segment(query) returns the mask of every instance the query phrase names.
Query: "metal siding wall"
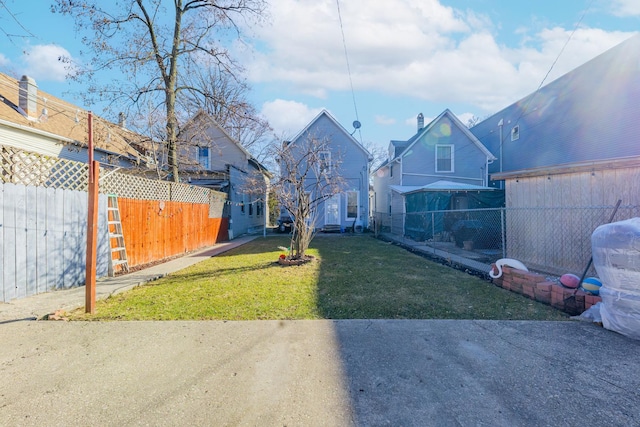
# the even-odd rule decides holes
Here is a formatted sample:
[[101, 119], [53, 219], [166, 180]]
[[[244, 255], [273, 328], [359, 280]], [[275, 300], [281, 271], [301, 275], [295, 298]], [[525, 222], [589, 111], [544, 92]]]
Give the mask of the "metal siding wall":
[[58, 144], [57, 141], [43, 139], [44, 137], [27, 133], [27, 132], [2, 126], [0, 126], [0, 145], [5, 145], [44, 154], [49, 156], [58, 157], [62, 150], [62, 145]]

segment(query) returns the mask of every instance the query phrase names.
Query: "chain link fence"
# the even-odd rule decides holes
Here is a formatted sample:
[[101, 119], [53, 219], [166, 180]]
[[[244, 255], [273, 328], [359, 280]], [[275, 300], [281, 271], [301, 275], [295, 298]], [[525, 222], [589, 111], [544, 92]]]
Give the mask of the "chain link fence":
[[[558, 208], [544, 207], [433, 211], [402, 214], [374, 213], [373, 227], [375, 234], [387, 234], [406, 243], [419, 244], [488, 264], [502, 258], [516, 258], [533, 270], [556, 275], [567, 273], [582, 274], [591, 256], [591, 235], [598, 226], [608, 222], [614, 209], [613, 205], [612, 206], [568, 207]], [[640, 216], [640, 206], [620, 206], [613, 221], [618, 221]], [[592, 266], [588, 274], [594, 275], [595, 271]]]

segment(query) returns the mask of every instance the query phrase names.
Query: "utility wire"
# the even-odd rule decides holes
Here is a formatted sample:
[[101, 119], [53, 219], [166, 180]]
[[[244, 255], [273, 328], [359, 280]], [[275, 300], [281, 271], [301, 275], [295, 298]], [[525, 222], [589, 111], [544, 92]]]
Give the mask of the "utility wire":
[[[591, 0], [587, 6], [583, 11], [578, 21], [556, 57], [537, 88], [529, 98], [529, 99], [522, 109], [518, 117], [514, 122], [513, 127], [517, 126], [522, 117], [526, 114], [530, 105], [542, 87], [569, 43], [572, 39], [587, 13], [592, 7], [594, 0]], [[503, 133], [499, 148], [502, 149], [504, 142], [506, 139], [508, 132], [507, 133]]]
[[[341, 32], [344, 50], [347, 68], [352, 96], [354, 107], [356, 119], [359, 122], [358, 112], [356, 99], [353, 84], [348, 53], [344, 31], [343, 24], [340, 7], [339, 0], [336, 0], [338, 14]], [[360, 141], [362, 145], [362, 137], [360, 128], [357, 128], [360, 137]]]
[[3, 30], [2, 30], [9, 39], [13, 42], [12, 38], [14, 37], [18, 37], [25, 38], [31, 37], [35, 38], [35, 35], [25, 27], [22, 24], [17, 18], [13, 12], [6, 6], [5, 1], [1, 0], [0, 1], [0, 6], [5, 9], [12, 19], [16, 22], [18, 26], [28, 34], [27, 36], [22, 36], [18, 35], [10, 34]]

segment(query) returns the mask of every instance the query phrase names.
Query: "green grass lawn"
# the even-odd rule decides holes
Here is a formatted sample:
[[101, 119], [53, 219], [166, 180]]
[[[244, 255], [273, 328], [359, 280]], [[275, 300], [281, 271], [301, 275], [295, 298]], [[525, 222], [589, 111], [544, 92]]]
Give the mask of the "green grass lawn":
[[287, 237], [261, 238], [161, 279], [97, 303], [96, 315], [86, 315], [79, 310], [71, 314], [72, 319], [152, 320], [220, 319], [225, 320], [282, 319], [507, 319], [530, 320], [567, 320], [568, 316], [553, 308], [495, 286], [484, 280], [413, 254], [399, 247], [365, 235], [319, 235], [313, 240], [308, 253], [316, 257], [314, 261], [301, 266], [284, 267], [276, 263], [280, 252], [278, 245], [288, 246]]

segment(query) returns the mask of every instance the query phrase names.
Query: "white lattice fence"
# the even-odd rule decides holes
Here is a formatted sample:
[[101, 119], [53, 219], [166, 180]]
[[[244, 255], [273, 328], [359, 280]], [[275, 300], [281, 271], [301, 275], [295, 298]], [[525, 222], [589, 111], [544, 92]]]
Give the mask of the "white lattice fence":
[[[25, 151], [12, 147], [0, 145], [0, 181], [8, 183], [83, 191], [88, 191], [88, 168], [86, 164], [80, 162], [43, 155]], [[226, 199], [226, 194], [201, 187], [185, 184], [154, 180], [105, 168], [100, 169], [100, 192], [104, 194], [114, 194], [120, 197], [145, 200], [159, 200], [195, 203], [209, 204], [212, 211], [222, 212], [215, 204]]]
[[101, 174], [104, 178], [100, 178], [100, 192], [109, 194], [113, 194], [125, 198], [147, 200], [171, 200], [171, 185], [169, 182], [157, 181], [142, 177], [116, 172], [110, 174], [106, 171], [101, 170]]
[[43, 186], [49, 188], [56, 188], [80, 191], [87, 191], [88, 179], [88, 166], [79, 162], [42, 155], [25, 151], [12, 147], [0, 146], [0, 180], [5, 183], [21, 184], [28, 186]]

